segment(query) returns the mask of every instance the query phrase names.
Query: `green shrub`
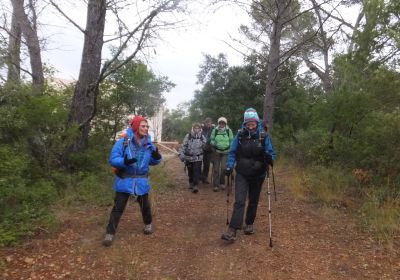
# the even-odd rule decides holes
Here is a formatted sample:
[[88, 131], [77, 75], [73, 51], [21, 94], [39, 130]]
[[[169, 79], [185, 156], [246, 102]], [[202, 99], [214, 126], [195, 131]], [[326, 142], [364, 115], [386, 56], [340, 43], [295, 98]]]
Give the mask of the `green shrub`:
[[55, 201], [56, 195], [56, 191], [54, 186], [51, 182], [44, 180], [33, 182], [27, 182], [24, 184], [20, 184], [11, 189], [1, 186], [1, 194], [2, 202], [0, 210], [0, 216], [1, 220], [0, 225], [0, 246], [9, 245], [13, 244], [23, 237], [34, 234], [39, 228], [51, 226], [54, 222], [52, 214], [49, 210], [49, 206]]
[[66, 207], [76, 207], [92, 205], [97, 205], [102, 206], [110, 204], [112, 200], [113, 190], [112, 186], [113, 182], [113, 175], [110, 169], [106, 171], [100, 170], [97, 172], [92, 172], [80, 171], [73, 174], [68, 174], [66, 178], [67, 182], [64, 182], [65, 186], [64, 188], [60, 190], [60, 198], [57, 206]]

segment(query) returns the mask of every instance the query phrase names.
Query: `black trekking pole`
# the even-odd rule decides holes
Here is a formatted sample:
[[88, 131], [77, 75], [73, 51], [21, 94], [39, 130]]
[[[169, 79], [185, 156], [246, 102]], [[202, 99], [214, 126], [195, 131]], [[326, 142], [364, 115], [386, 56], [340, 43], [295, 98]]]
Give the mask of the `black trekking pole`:
[[277, 201], [277, 197], [275, 184], [274, 173], [273, 166], [271, 166], [272, 171], [272, 175], [273, 185], [274, 191], [275, 203]]
[[227, 176], [227, 182], [226, 186], [227, 194], [227, 200], [226, 198], [227, 205], [226, 214], [227, 212], [226, 224], [229, 225], [229, 202], [230, 194], [232, 190], [233, 180], [233, 174], [229, 174], [231, 175]]
[[271, 210], [270, 193], [270, 181], [269, 174], [268, 172], [267, 181], [267, 192], [268, 204], [268, 208], [269, 226], [269, 245], [271, 248], [273, 247], [272, 242], [272, 215]]
[[212, 161], [212, 167], [211, 182], [211, 187], [215, 186], [213, 185], [214, 181], [214, 164]]

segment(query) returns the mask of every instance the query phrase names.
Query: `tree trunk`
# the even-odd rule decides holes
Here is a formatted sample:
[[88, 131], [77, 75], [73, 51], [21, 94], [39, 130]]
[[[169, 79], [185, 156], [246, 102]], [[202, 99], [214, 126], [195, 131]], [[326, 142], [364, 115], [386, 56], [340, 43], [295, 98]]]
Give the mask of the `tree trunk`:
[[32, 73], [32, 82], [35, 87], [42, 89], [44, 84], [44, 78], [42, 62], [41, 57], [41, 51], [39, 41], [37, 34], [36, 26], [36, 22], [31, 23], [28, 18], [27, 14], [25, 13], [24, 6], [24, 0], [12, 0], [14, 15], [16, 18], [22, 31], [22, 33], [26, 41], [30, 58], [31, 69]]
[[273, 27], [270, 36], [270, 47], [267, 64], [267, 78], [266, 91], [264, 101], [264, 112], [263, 121], [271, 130], [273, 125], [274, 107], [277, 88], [278, 76], [278, 71], [280, 64], [280, 52], [281, 40], [284, 18], [284, 13], [288, 6], [287, 7], [286, 1], [276, 1], [277, 8], [277, 12], [276, 16], [273, 20]]
[[67, 150], [67, 158], [70, 152], [78, 152], [84, 150], [87, 146], [90, 127], [90, 123], [96, 112], [96, 101], [98, 92], [100, 67], [101, 67], [101, 55], [103, 44], [103, 40], [106, 10], [106, 0], [88, 0], [87, 18], [83, 50], [79, 76], [75, 89], [69, 119], [69, 126], [78, 125], [80, 131], [80, 135], [72, 146]]
[[20, 80], [20, 59], [21, 39], [21, 35], [22, 35], [20, 26], [14, 13], [12, 18], [8, 50], [8, 58], [7, 62], [8, 68], [7, 78], [7, 82], [15, 82]]

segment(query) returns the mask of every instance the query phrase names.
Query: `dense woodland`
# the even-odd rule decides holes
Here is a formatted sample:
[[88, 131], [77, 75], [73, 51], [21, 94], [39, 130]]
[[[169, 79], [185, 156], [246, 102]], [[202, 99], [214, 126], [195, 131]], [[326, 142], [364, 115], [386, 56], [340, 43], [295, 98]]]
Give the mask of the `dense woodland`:
[[[269, 128], [273, 143], [279, 155], [277, 163], [294, 169], [299, 186], [297, 195], [324, 206], [350, 210], [362, 225], [381, 241], [388, 242], [400, 233], [400, 76], [399, 61], [400, 31], [400, 2], [393, 0], [326, 0], [212, 1], [226, 8], [237, 4], [249, 13], [253, 22], [241, 26], [241, 37], [232, 40], [231, 45], [245, 47], [242, 66], [230, 66], [225, 53], [214, 56], [205, 54], [197, 76], [199, 87], [191, 101], [164, 113], [163, 140], [180, 141], [193, 123], [210, 116], [214, 121], [224, 115], [233, 131], [240, 129], [244, 109], [255, 106]], [[4, 1], [0, 43], [0, 246], [9, 246], [27, 236], [57, 228], [59, 221], [52, 213], [60, 207], [69, 209], [84, 204], [102, 204], [110, 202], [112, 174], [107, 164], [108, 154], [118, 131], [126, 126], [126, 114], [139, 113], [150, 117], [166, 102], [162, 94], [173, 89], [174, 84], [168, 77], [158, 76], [145, 64], [145, 50], [155, 48], [163, 29], [177, 24], [179, 15], [191, 12], [185, 1], [169, 0], [147, 1], [139, 7], [126, 0], [88, 0], [86, 27], [79, 26], [65, 11], [64, 1], [24, 0]], [[42, 63], [43, 41], [40, 30], [50, 9], [66, 19], [67, 28], [78, 28], [84, 35], [80, 73], [77, 82], [63, 86], [54, 85], [54, 69]], [[104, 32], [105, 20], [115, 21], [117, 30], [111, 40]], [[139, 8], [137, 21], [125, 21], [123, 10]], [[112, 47], [111, 55], [102, 58], [102, 51], [105, 46]], [[347, 10], [355, 11], [351, 16], [342, 14]]]

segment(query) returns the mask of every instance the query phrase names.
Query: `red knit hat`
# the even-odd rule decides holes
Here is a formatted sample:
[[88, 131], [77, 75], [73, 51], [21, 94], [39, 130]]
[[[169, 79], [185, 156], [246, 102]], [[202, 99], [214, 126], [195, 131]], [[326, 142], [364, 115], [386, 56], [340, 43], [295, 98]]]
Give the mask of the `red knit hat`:
[[146, 121], [147, 123], [147, 120], [141, 115], [136, 115], [138, 116], [134, 116], [130, 122], [131, 127], [135, 133], [136, 132], [137, 132], [139, 128], [139, 126], [142, 121]]

